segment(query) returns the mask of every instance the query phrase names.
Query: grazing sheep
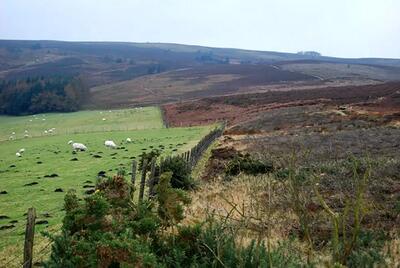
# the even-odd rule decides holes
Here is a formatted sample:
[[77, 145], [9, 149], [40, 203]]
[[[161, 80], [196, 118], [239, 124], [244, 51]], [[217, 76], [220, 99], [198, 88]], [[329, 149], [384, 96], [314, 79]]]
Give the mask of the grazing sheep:
[[24, 134], [24, 138], [28, 138], [30, 136], [28, 134]]
[[74, 143], [72, 144], [73, 150], [78, 151], [86, 151], [87, 149], [87, 148], [84, 144], [80, 143]]
[[105, 119], [107, 118], [102, 118], [103, 121], [107, 120]]
[[23, 155], [21, 153], [17, 152], [16, 155], [17, 157], [21, 157]]
[[17, 133], [13, 132], [10, 134], [14, 135]]
[[18, 151], [20, 154], [21, 154], [25, 152], [25, 148], [23, 148]]
[[126, 141], [127, 143], [131, 143], [132, 142], [131, 138], [127, 138]]
[[10, 136], [9, 139], [10, 140], [14, 140], [16, 138], [14, 136]]
[[46, 130], [45, 129], [44, 134], [48, 134], [48, 131]]
[[70, 145], [74, 142], [71, 140], [70, 140], [68, 141], [68, 145]]
[[104, 144], [105, 146], [110, 148], [115, 149], [117, 148], [117, 145], [111, 140], [106, 140]]
[[49, 133], [53, 133], [53, 129], [49, 129], [48, 132]]
[[28, 133], [28, 130], [25, 130], [25, 133]]

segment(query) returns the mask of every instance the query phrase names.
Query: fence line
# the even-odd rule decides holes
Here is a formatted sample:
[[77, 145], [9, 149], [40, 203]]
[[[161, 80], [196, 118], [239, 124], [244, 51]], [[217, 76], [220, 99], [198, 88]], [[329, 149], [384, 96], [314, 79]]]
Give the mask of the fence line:
[[[161, 157], [157, 162], [157, 157], [153, 157], [152, 159], [144, 158], [141, 161], [140, 165], [133, 159], [132, 164], [131, 180], [130, 193], [131, 199], [133, 199], [136, 188], [136, 175], [140, 175], [138, 198], [138, 202], [139, 204], [143, 202], [145, 193], [147, 193], [149, 201], [150, 200], [155, 197], [156, 193], [155, 188], [159, 180], [159, 176], [171, 162], [178, 160], [176, 159], [183, 160], [186, 164], [186, 166], [191, 173], [203, 154], [213, 142], [223, 134], [225, 128], [225, 124], [222, 125], [214, 129], [201, 139], [194, 147], [187, 151], [178, 155], [173, 156]], [[146, 186], [148, 187], [148, 191], [145, 190]], [[141, 164], [141, 170], [138, 168]], [[158, 165], [155, 164], [158, 162]]]

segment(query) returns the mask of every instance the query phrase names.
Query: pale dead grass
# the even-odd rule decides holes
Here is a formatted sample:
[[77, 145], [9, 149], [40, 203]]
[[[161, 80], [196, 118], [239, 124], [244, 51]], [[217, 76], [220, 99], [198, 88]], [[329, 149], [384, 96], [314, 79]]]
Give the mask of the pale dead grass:
[[[22, 267], [23, 261], [23, 242], [19, 243], [8, 246], [4, 248], [0, 251], [0, 267], [9, 268]], [[51, 241], [40, 233], [36, 233], [34, 238], [33, 255], [33, 264], [37, 263], [41, 263], [49, 258], [51, 251]], [[59, 231], [62, 225], [51, 226], [47, 231], [51, 233], [55, 233]]]
[[[186, 217], [183, 223], [188, 225], [201, 222], [211, 216], [221, 220], [228, 221], [232, 224], [238, 226], [244, 239], [249, 241], [256, 238], [261, 231], [263, 240], [267, 237], [266, 230], [268, 223], [271, 229], [271, 240], [276, 241], [287, 238], [290, 224], [294, 224], [293, 222], [294, 216], [287, 210], [281, 208], [277, 209], [277, 203], [280, 203], [278, 195], [282, 189], [277, 189], [272, 186], [274, 193], [271, 192], [271, 199], [269, 198], [267, 186], [268, 180], [267, 176], [241, 176], [231, 181], [227, 182], [217, 179], [202, 184], [195, 192], [191, 193], [192, 202], [186, 210]], [[271, 200], [271, 207], [268, 214], [268, 200]], [[268, 215], [272, 215], [269, 219]]]
[[400, 267], [400, 238], [397, 237], [397, 238], [391, 240], [386, 243], [384, 247], [384, 253], [385, 251], [387, 257], [386, 260], [388, 267]]

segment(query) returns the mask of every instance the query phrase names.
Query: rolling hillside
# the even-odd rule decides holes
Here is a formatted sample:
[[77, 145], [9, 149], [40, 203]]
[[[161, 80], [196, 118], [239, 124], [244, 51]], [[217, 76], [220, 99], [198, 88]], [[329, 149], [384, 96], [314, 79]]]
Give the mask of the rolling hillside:
[[35, 41], [0, 40], [0, 80], [18, 80], [36, 77], [81, 77], [90, 89], [91, 97], [87, 99], [84, 108], [107, 108], [157, 104], [226, 94], [256, 92], [280, 89], [290, 90], [294, 87], [332, 86], [370, 84], [396, 80], [400, 80], [400, 60], [372, 58], [358, 59], [349, 59], [319, 56], [311, 53], [289, 53], [195, 46], [175, 44], [151, 43], [85, 42]]

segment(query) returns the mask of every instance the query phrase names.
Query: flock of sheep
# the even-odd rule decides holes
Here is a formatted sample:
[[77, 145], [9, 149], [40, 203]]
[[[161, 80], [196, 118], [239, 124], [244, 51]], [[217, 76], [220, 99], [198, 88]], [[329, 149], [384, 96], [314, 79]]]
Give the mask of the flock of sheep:
[[[75, 141], [70, 140], [67, 144], [71, 145], [74, 151], [85, 151], [88, 149], [87, 146], [81, 143], [73, 142]], [[112, 149], [116, 149], [118, 147], [114, 141], [110, 140], [106, 140], [104, 144], [107, 147]], [[18, 157], [22, 157], [22, 156], [25, 151], [24, 147], [16, 152], [16, 156]], [[49, 128], [51, 129], [46, 130], [42, 133], [47, 134], [52, 134], [57, 129], [55, 128]], [[12, 132], [9, 138], [9, 140], [14, 140], [15, 138], [16, 133]], [[24, 138], [26, 138], [30, 137], [29, 134], [28, 130], [25, 130], [24, 134]], [[132, 142], [131, 138], [127, 138], [125, 142], [130, 143]], [[35, 115], [33, 115], [34, 119], [40, 119]], [[107, 120], [105, 119], [107, 118], [102, 118], [103, 121]], [[141, 107], [139, 108], [135, 108], [136, 110], [138, 109], [142, 109]], [[47, 119], [43, 118], [41, 119], [44, 121]], [[31, 122], [34, 120], [30, 119], [29, 121]], [[104, 112], [100, 112], [101, 115]], [[111, 110], [108, 112], [112, 112]]]
[[[88, 150], [87, 146], [82, 143], [78, 143], [71, 140], [67, 142], [69, 143], [67, 144], [71, 145], [74, 151], [86, 151]], [[114, 141], [110, 140], [106, 140], [104, 143], [105, 146], [112, 149], [116, 149], [118, 147]], [[18, 157], [22, 157], [22, 156], [25, 151], [25, 149], [23, 148], [19, 150], [16, 152], [16, 156]], [[132, 139], [131, 138], [127, 138], [126, 141], [128, 143], [132, 143]]]
[[[45, 134], [53, 134], [56, 129], [57, 128], [49, 128], [51, 129], [47, 129], [42, 132]], [[9, 140], [15, 140], [16, 138], [16, 133], [14, 132], [13, 131], [9, 137]], [[25, 130], [24, 133], [24, 138], [29, 138], [30, 136], [28, 130]]]
[[[74, 151], [85, 151], [87, 150], [87, 146], [82, 143], [78, 143], [71, 140], [67, 143], [70, 145], [71, 145]], [[105, 146], [112, 149], [116, 149], [118, 147], [114, 141], [110, 140], [106, 140], [104, 143]], [[127, 143], [131, 143], [132, 142], [131, 138], [127, 138], [126, 141]]]

